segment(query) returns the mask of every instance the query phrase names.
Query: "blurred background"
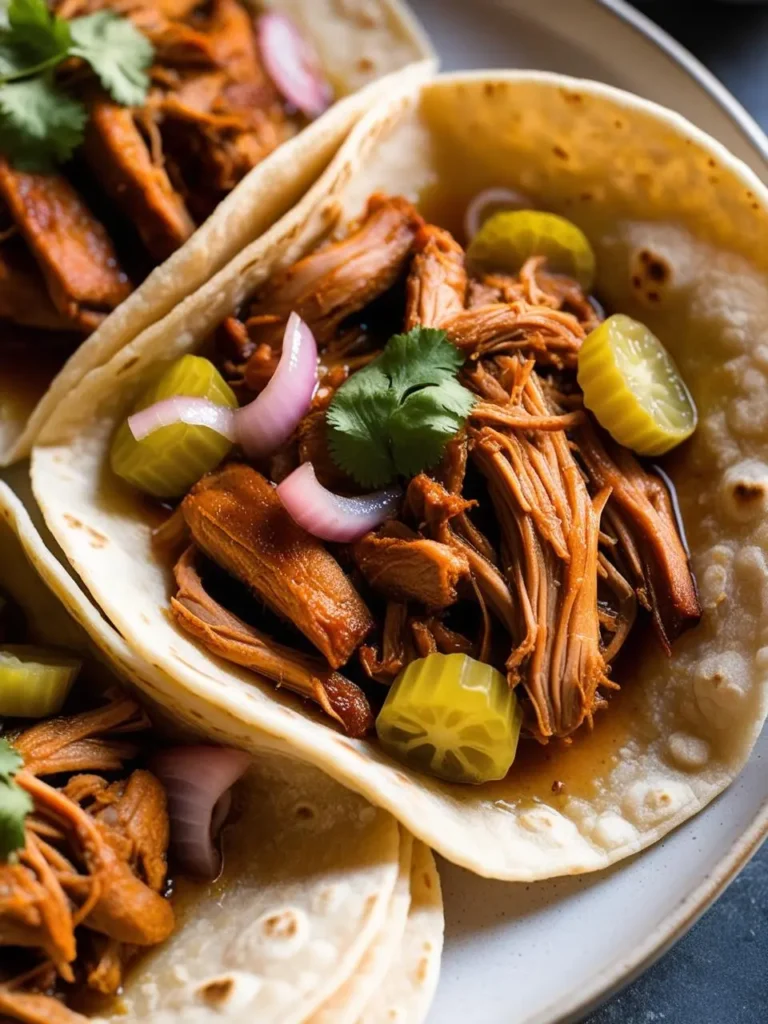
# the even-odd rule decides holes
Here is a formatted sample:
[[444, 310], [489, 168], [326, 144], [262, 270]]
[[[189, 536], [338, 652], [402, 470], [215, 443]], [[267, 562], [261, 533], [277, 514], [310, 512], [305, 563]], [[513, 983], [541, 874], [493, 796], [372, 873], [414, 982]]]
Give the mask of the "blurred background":
[[637, 0], [633, 5], [665, 29], [712, 70], [768, 132], [768, 3], [762, 0], [664, 0]]

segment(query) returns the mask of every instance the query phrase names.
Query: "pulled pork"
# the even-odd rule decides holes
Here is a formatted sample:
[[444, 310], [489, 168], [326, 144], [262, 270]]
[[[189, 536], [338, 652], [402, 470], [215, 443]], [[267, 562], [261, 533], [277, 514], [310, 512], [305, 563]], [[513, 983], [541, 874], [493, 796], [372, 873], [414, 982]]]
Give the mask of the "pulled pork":
[[[32, 798], [34, 808], [25, 823], [25, 844], [15, 861], [0, 865], [0, 946], [25, 950], [16, 972], [4, 964], [0, 981], [0, 1013], [22, 1021], [80, 1022], [86, 1020], [50, 994], [60, 982], [80, 985], [105, 995], [114, 995], [121, 987], [123, 971], [137, 949], [163, 942], [174, 930], [174, 913], [165, 895], [169, 826], [164, 788], [151, 773], [140, 768], [112, 782], [104, 774], [120, 773], [141, 751], [133, 736], [149, 726], [138, 705], [127, 697], [116, 697], [102, 708], [71, 717], [43, 721], [12, 739], [24, 763], [15, 780]], [[43, 776], [64, 776], [70, 777], [56, 786], [43, 780]]]
[[151, 89], [143, 108], [117, 106], [99, 89], [89, 84], [82, 96], [89, 113], [85, 142], [74, 163], [57, 173], [33, 174], [13, 169], [0, 159], [0, 223], [8, 222], [14, 231], [0, 231], [0, 317], [23, 325], [88, 334], [129, 294], [134, 283], [183, 244], [239, 181], [304, 123], [302, 116], [284, 106], [262, 64], [253, 11], [241, 0], [53, 0], [52, 10], [68, 20], [108, 8], [131, 19], [155, 47], [155, 61], [150, 70]]
[[[228, 358], [226, 369], [246, 400], [262, 390], [274, 371], [286, 318], [295, 309], [312, 327], [320, 352], [321, 382], [312, 407], [291, 440], [271, 458], [268, 477], [235, 462], [201, 480], [181, 505], [194, 544], [176, 568], [179, 591], [172, 608], [178, 622], [216, 654], [253, 669], [313, 700], [355, 736], [373, 722], [365, 697], [340, 671], [389, 686], [408, 662], [433, 652], [464, 652], [498, 667], [522, 694], [527, 733], [542, 742], [569, 736], [607, 704], [612, 667], [642, 610], [649, 611], [664, 650], [700, 617], [693, 579], [664, 483], [599, 433], [583, 406], [574, 371], [582, 340], [600, 322], [601, 310], [572, 279], [548, 272], [542, 258], [531, 258], [516, 275], [470, 273], [462, 247], [447, 231], [427, 223], [406, 199], [375, 194], [343, 239], [323, 244], [273, 279], [239, 316], [229, 318], [216, 337]], [[307, 460], [325, 485], [341, 494], [359, 493], [354, 482], [336, 466], [328, 449], [325, 411], [337, 387], [382, 349], [382, 324], [399, 331], [420, 325], [441, 329], [467, 355], [460, 380], [477, 398], [463, 431], [446, 446], [441, 464], [408, 480], [400, 514], [350, 547], [330, 550], [291, 521], [271, 486]], [[247, 586], [256, 597], [301, 632], [317, 652], [305, 655], [243, 622], [211, 598], [197, 569], [201, 552]]]

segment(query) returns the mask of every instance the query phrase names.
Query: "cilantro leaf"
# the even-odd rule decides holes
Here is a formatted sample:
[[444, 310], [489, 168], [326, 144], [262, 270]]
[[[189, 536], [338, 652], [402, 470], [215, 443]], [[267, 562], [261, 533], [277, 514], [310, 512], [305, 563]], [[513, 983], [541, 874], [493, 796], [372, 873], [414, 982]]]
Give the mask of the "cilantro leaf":
[[[389, 389], [389, 379], [377, 369], [375, 363], [370, 366], [347, 400], [333, 401], [327, 413], [328, 435], [329, 446], [333, 460], [347, 473], [352, 476], [363, 486], [375, 487], [383, 481], [391, 480], [397, 473], [389, 448], [386, 425], [397, 404], [396, 397]], [[353, 376], [344, 386], [361, 375], [363, 371]]]
[[23, 72], [28, 62], [19, 48], [8, 42], [0, 36], [0, 77], [13, 76], [17, 75]]
[[0, 781], [9, 781], [12, 776], [22, 767], [23, 761], [20, 755], [12, 745], [6, 739], [0, 738]]
[[393, 336], [381, 355], [369, 365], [351, 376], [337, 391], [327, 413], [329, 447], [333, 460], [363, 487], [384, 486], [398, 475], [413, 476], [438, 462], [448, 440], [460, 430], [475, 401], [474, 396], [455, 379], [464, 361], [462, 354], [448, 341], [443, 330], [417, 327], [407, 333]]
[[401, 401], [404, 393], [419, 386], [435, 385], [454, 378], [465, 361], [460, 351], [447, 340], [445, 332], [437, 329], [420, 327], [403, 334], [394, 335], [389, 341], [381, 357], [381, 369], [390, 377], [391, 385]]
[[30, 796], [15, 783], [0, 781], [0, 863], [7, 861], [11, 854], [25, 845], [24, 829], [25, 818], [33, 809], [33, 804]]
[[24, 824], [26, 816], [33, 810], [33, 803], [29, 795], [14, 782], [13, 777], [23, 764], [22, 758], [7, 740], [0, 738], [0, 863], [4, 862], [18, 849], [24, 846]]
[[145, 101], [149, 85], [149, 79], [146, 70], [152, 62], [154, 50], [151, 43], [130, 21], [110, 11], [101, 11], [94, 14], [72, 20], [70, 27], [72, 40], [71, 55], [80, 57], [89, 63], [97, 75], [102, 85], [117, 103], [128, 106], [137, 106]]
[[0, 89], [0, 148], [7, 153], [13, 153], [15, 164], [29, 170], [48, 170], [54, 162], [65, 162], [82, 139], [87, 115], [84, 106], [58, 90], [47, 78], [37, 77], [3, 85]]
[[388, 425], [393, 459], [400, 475], [411, 477], [439, 462], [447, 441], [460, 430], [474, 402], [474, 396], [454, 379], [450, 379], [439, 386], [426, 387], [410, 394], [391, 416]]
[[8, 8], [9, 42], [26, 53], [28, 64], [36, 64], [58, 56], [66, 56], [70, 43], [70, 30], [68, 22], [49, 11], [46, 0], [11, 0]]

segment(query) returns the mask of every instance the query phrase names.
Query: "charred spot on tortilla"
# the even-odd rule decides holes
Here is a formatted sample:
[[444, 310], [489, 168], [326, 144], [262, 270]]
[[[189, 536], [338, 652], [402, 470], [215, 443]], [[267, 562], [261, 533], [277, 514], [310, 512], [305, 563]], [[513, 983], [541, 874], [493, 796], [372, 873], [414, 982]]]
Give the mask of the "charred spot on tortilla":
[[235, 980], [231, 977], [226, 977], [212, 980], [207, 982], [197, 990], [200, 998], [207, 1004], [217, 1008], [224, 1007], [232, 993], [235, 986]]

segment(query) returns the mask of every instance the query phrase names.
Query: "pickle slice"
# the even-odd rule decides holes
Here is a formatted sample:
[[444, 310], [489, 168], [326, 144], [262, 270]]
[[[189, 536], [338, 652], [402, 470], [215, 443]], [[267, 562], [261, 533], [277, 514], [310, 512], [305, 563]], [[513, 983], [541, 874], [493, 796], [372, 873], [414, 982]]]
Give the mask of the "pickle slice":
[[58, 651], [29, 645], [4, 645], [0, 650], [0, 716], [7, 717], [42, 718], [57, 714], [61, 709], [81, 666], [81, 662]]
[[673, 360], [659, 339], [643, 324], [623, 314], [617, 314], [608, 318], [586, 338], [578, 355], [578, 382], [583, 391], [585, 404], [616, 441], [642, 455], [653, 456], [662, 455], [689, 437], [696, 429], [697, 411], [692, 398]]
[[[232, 442], [208, 427], [176, 423], [158, 429], [140, 441], [135, 439], [127, 423], [123, 422], [114, 435], [110, 458], [113, 471], [133, 486], [158, 498], [173, 498], [182, 496], [204, 475], [215, 468], [233, 447]], [[172, 364], [143, 392], [132, 411], [137, 412], [164, 399], [178, 395], [205, 398], [217, 404], [235, 408], [238, 404], [235, 395], [214, 365], [202, 356], [185, 355]]]
[[394, 757], [416, 769], [451, 782], [480, 784], [505, 777], [515, 758], [522, 717], [515, 694], [504, 677], [494, 668], [462, 654], [431, 654], [408, 665], [393, 684], [376, 721], [377, 734], [384, 749]]
[[575, 224], [555, 214], [537, 210], [516, 210], [496, 213], [486, 220], [472, 240], [467, 251], [468, 261], [482, 271], [516, 273], [531, 256], [545, 256], [548, 270], [573, 277], [587, 293], [591, 290], [595, 275], [595, 256], [587, 237]]

